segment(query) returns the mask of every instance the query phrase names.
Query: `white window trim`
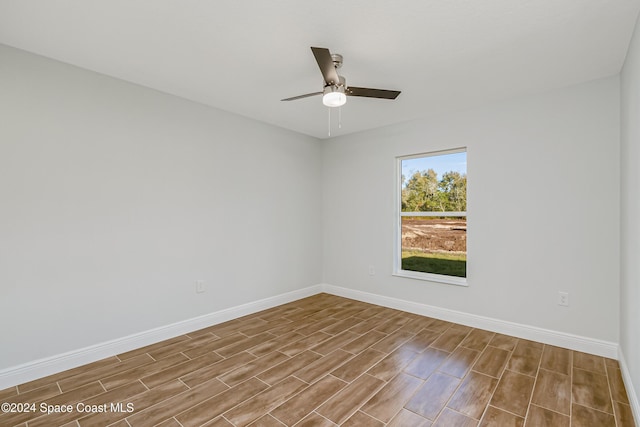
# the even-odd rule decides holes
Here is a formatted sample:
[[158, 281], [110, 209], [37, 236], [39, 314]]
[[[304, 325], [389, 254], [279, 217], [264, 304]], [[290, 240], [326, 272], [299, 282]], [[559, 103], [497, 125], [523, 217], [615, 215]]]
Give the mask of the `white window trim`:
[[395, 223], [394, 232], [394, 255], [393, 276], [401, 277], [419, 280], [442, 283], [460, 286], [468, 286], [467, 277], [461, 277], [404, 270], [401, 267], [402, 248], [401, 235], [401, 227], [402, 217], [431, 216], [450, 217], [467, 217], [467, 212], [401, 212], [402, 195], [401, 191], [402, 185], [402, 161], [408, 159], [435, 156], [465, 152], [467, 148], [460, 148], [458, 149], [446, 150], [427, 153], [396, 157], [395, 209], [394, 212]]

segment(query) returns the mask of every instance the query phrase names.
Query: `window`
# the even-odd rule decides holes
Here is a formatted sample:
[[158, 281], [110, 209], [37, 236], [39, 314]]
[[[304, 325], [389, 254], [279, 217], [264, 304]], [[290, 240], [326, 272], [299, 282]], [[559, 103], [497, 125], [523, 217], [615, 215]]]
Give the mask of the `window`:
[[467, 237], [467, 171], [466, 148], [446, 151], [400, 157], [398, 159], [396, 235], [394, 275], [461, 285], [466, 285]]

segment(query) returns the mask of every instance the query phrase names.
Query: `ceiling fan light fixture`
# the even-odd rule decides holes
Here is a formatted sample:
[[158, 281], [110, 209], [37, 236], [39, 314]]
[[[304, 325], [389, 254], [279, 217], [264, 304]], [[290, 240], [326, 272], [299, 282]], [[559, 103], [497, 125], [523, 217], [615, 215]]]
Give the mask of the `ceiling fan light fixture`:
[[323, 100], [323, 104], [328, 107], [340, 107], [346, 103], [346, 96], [344, 86], [335, 86], [329, 85], [324, 88]]

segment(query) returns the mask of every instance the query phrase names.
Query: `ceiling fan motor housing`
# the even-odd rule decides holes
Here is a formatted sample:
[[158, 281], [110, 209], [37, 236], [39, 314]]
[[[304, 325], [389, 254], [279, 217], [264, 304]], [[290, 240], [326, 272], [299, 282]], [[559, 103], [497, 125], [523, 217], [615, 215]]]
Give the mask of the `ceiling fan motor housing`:
[[346, 81], [345, 77], [341, 76], [338, 76], [339, 80], [337, 83], [332, 85], [332, 84], [324, 82], [322, 83], [325, 83], [325, 90], [326, 88], [326, 87], [330, 87], [332, 86], [337, 88], [339, 87], [346, 88]]
[[345, 84], [346, 82], [343, 76], [339, 76], [339, 84], [329, 84], [324, 87], [323, 94], [323, 104], [328, 107], [338, 107], [344, 105], [346, 102]]

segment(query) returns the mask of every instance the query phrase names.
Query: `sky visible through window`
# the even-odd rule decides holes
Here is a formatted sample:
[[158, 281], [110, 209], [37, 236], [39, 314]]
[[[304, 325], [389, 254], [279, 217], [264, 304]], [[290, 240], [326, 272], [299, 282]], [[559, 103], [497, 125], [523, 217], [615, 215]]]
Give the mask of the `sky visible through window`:
[[407, 180], [416, 172], [420, 171], [421, 172], [432, 168], [437, 174], [439, 180], [445, 172], [456, 171], [462, 174], [466, 174], [467, 171], [466, 152], [459, 152], [461, 153], [456, 153], [416, 158], [402, 160], [402, 174], [404, 177], [403, 187]]

